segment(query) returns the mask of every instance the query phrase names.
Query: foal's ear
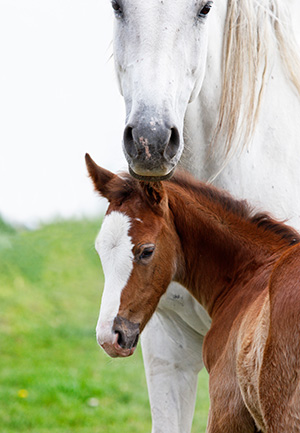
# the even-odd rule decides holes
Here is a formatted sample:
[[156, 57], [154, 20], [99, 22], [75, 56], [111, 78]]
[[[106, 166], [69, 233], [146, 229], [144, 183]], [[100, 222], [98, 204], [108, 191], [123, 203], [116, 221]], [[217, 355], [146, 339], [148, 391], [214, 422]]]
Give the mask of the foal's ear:
[[154, 211], [161, 214], [164, 213], [165, 208], [167, 205], [168, 201], [166, 192], [162, 182], [146, 182], [140, 181], [140, 185], [149, 204], [150, 204]]
[[88, 171], [89, 175], [92, 180], [96, 191], [100, 193], [100, 195], [110, 200], [110, 190], [108, 186], [111, 180], [118, 176], [111, 172], [97, 165], [93, 160], [87, 152], [85, 158], [86, 164]]

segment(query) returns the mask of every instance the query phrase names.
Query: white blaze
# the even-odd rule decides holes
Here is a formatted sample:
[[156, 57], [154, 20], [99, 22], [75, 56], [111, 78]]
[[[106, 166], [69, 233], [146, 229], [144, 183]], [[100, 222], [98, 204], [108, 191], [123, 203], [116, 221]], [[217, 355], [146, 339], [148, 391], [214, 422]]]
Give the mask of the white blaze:
[[115, 211], [105, 217], [95, 245], [101, 260], [104, 273], [105, 281], [101, 304], [100, 313], [96, 329], [99, 344], [108, 343], [113, 343], [114, 334], [112, 332], [112, 326], [119, 309], [122, 290], [126, 285], [131, 273], [133, 266], [133, 258], [131, 237], [128, 234], [130, 227], [130, 218], [123, 213]]

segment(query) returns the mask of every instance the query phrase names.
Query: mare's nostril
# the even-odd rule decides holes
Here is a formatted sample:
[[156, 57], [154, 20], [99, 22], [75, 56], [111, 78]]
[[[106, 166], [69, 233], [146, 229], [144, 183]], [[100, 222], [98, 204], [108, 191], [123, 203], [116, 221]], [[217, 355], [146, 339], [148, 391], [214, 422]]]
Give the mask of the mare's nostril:
[[125, 127], [123, 138], [124, 148], [127, 155], [130, 158], [134, 160], [145, 161], [151, 163], [151, 161], [157, 159], [158, 155], [162, 156], [162, 161], [164, 160], [169, 161], [177, 155], [180, 145], [180, 135], [178, 130], [175, 126], [170, 127], [165, 124], [156, 123], [154, 122], [152, 126], [144, 125], [140, 123], [135, 125], [130, 124]]
[[180, 143], [180, 136], [177, 128], [176, 127], [172, 127], [174, 128], [171, 128], [171, 135], [168, 143], [166, 146], [165, 151], [164, 153], [166, 158], [170, 160], [176, 155], [179, 149]]
[[133, 129], [131, 126], [127, 126], [124, 131], [123, 140], [125, 149], [128, 154], [131, 158], [133, 158], [137, 156], [137, 150], [134, 142], [133, 133]]

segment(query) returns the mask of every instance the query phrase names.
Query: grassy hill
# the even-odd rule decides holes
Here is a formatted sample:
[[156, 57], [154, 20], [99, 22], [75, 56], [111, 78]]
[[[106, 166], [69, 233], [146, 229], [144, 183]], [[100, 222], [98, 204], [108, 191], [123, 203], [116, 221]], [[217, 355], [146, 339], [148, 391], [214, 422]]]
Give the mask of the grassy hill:
[[[0, 433], [151, 433], [150, 411], [140, 349], [129, 359], [110, 359], [97, 345], [94, 332], [98, 316], [103, 277], [99, 259], [94, 249], [94, 240], [100, 226], [100, 221], [71, 221], [49, 224], [35, 231], [18, 231], [0, 221]], [[201, 384], [197, 406], [193, 432], [204, 433], [208, 406], [206, 372], [201, 372]]]

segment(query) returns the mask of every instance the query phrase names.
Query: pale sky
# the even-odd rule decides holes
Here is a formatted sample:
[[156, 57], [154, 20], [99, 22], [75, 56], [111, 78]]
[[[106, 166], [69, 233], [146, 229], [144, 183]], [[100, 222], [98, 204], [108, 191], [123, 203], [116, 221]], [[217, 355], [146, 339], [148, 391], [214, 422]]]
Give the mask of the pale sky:
[[84, 154], [88, 151], [98, 164], [113, 171], [127, 168], [121, 147], [124, 119], [123, 100], [119, 94], [114, 73], [111, 44], [113, 16], [109, 0], [0, 0], [0, 216], [17, 223], [31, 225], [57, 217], [92, 215], [104, 209], [105, 200], [97, 197], [87, 176], [84, 161]]

